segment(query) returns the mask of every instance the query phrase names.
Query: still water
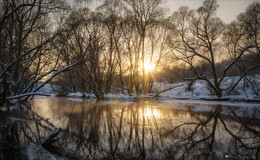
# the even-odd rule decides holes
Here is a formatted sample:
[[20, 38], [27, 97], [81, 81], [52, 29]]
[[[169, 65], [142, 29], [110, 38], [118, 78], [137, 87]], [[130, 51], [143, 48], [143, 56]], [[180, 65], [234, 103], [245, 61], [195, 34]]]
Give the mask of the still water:
[[[58, 98], [53, 97], [47, 98], [38, 98], [32, 100], [30, 105], [22, 105], [17, 108], [11, 105], [10, 110], [5, 110], [0, 117], [0, 131], [1, 135], [0, 150], [0, 159], [99, 159], [212, 159], [259, 159], [260, 155], [260, 104], [234, 103], [216, 103], [166, 100], [160, 101], [145, 100], [133, 102], [118, 100], [114, 100], [98, 102], [78, 99]], [[63, 129], [58, 136], [60, 139], [51, 146], [42, 148], [41, 143], [51, 132], [58, 128]]]

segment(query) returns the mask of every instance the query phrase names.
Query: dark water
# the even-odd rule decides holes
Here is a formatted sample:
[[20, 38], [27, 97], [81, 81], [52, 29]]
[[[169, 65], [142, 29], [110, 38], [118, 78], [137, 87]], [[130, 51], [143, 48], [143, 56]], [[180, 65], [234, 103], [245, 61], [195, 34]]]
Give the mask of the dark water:
[[[112, 159], [259, 159], [260, 155], [260, 109], [259, 104], [224, 103], [220, 104], [216, 103], [200, 102], [201, 103], [186, 101], [149, 101], [145, 100], [137, 102], [128, 102], [115, 100], [106, 102], [82, 101], [72, 100], [65, 98], [37, 98], [32, 101], [30, 106], [32, 110], [29, 110], [26, 105], [16, 106], [11, 106], [10, 109], [0, 113], [0, 131], [1, 135], [0, 150], [0, 159]], [[41, 142], [53, 131], [60, 127], [63, 131], [57, 136], [61, 139], [49, 147], [42, 147]]]

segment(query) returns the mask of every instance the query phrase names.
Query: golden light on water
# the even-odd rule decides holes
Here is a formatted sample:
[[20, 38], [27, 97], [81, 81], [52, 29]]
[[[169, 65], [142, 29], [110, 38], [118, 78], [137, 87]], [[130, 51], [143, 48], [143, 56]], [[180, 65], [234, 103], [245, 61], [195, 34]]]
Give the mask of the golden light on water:
[[147, 102], [145, 102], [141, 105], [143, 105], [143, 107], [140, 107], [139, 110], [139, 115], [141, 115], [140, 118], [144, 118], [143, 117], [148, 120], [157, 119], [159, 119], [163, 117], [163, 113], [158, 109], [157, 108], [156, 106], [152, 105]]
[[146, 119], [154, 119], [152, 118], [157, 119], [161, 117], [161, 113], [157, 110], [159, 109], [153, 108], [145, 108], [144, 114]]

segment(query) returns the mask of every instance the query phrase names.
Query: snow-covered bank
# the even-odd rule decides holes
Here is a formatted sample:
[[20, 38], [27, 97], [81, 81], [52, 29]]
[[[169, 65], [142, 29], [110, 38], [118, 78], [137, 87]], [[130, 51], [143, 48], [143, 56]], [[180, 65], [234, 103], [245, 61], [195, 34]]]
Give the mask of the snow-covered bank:
[[159, 92], [167, 89], [168, 88], [172, 87], [174, 88], [160, 94], [160, 97], [166, 99], [189, 99], [198, 100], [196, 99], [205, 100], [220, 100], [227, 101], [225, 100], [237, 101], [241, 100], [246, 101], [253, 101], [255, 100], [260, 102], [260, 89], [260, 75], [255, 75], [257, 76], [251, 76], [247, 78], [251, 80], [254, 82], [254, 86], [248, 82], [244, 83], [243, 79], [239, 82], [235, 89], [231, 92], [229, 92], [232, 85], [233, 84], [238, 81], [239, 77], [226, 77], [222, 85], [223, 95], [221, 98], [215, 96], [213, 90], [208, 86], [207, 82], [202, 80], [198, 80], [192, 85], [191, 90], [188, 90], [188, 86], [189, 82], [180, 82], [172, 84], [162, 83], [156, 83], [154, 86], [154, 91]]
[[[252, 76], [246, 78], [250, 79], [254, 83], [254, 87], [251, 83], [247, 82], [245, 83], [242, 79], [240, 82], [232, 92], [229, 92], [231, 85], [238, 81], [239, 77], [226, 77], [222, 84], [223, 96], [220, 98], [214, 95], [214, 93], [211, 88], [207, 85], [206, 81], [200, 80], [194, 82], [190, 90], [187, 89], [189, 82], [180, 82], [171, 84], [167, 83], [155, 83], [153, 89], [154, 93], [147, 95], [140, 95], [138, 98], [151, 98], [159, 92], [162, 92], [158, 97], [160, 99], [167, 99], [190, 100], [196, 100], [219, 101], [235, 101], [256, 102], [260, 102], [260, 75]], [[110, 99], [127, 99], [129, 100], [137, 98], [136, 95], [131, 96], [124, 94], [116, 94], [110, 93], [105, 95], [105, 98]], [[70, 93], [66, 95], [69, 97], [74, 97], [79, 98], [84, 97], [91, 98], [95, 98], [95, 94], [82, 93], [78, 92], [76, 93]], [[40, 91], [46, 94], [55, 94], [54, 89], [49, 85], [47, 85], [40, 90]], [[167, 90], [169, 88], [173, 88], [174, 89]], [[168, 91], [163, 92], [164, 90]]]
[[[111, 93], [109, 94], [105, 94], [104, 97], [108, 99], [134, 99], [135, 97], [136, 96], [131, 96], [124, 94], [115, 94]], [[79, 98], [83, 97], [92, 98], [96, 98], [94, 94], [90, 94], [86, 93], [85, 94], [78, 92], [76, 93], [70, 93], [66, 96], [71, 97]]]

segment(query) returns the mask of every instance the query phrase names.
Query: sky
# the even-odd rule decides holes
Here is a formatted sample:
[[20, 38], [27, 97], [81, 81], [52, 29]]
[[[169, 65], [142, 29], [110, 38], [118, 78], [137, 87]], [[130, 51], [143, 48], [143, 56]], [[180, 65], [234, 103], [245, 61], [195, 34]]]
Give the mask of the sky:
[[[248, 5], [256, 1], [260, 2], [260, 0], [217, 0], [219, 7], [217, 11], [217, 16], [221, 18], [225, 23], [229, 23], [234, 20], [235, 20], [237, 15], [243, 12], [244, 12]], [[196, 9], [201, 6], [204, 0], [168, 0], [162, 5], [165, 6], [170, 9], [170, 15], [175, 11], [181, 6], [187, 6], [192, 9]]]
[[[217, 16], [221, 18], [225, 23], [229, 23], [234, 20], [235, 20], [237, 15], [243, 12], [244, 12], [248, 5], [256, 1], [260, 2], [260, 0], [217, 0], [219, 7], [217, 11]], [[204, 0], [165, 0], [165, 1], [162, 6], [165, 7], [167, 7], [169, 10], [168, 15], [171, 15], [174, 11], [178, 10], [179, 7], [183, 6], [187, 6], [191, 9], [196, 9], [201, 6]], [[102, 0], [93, 0], [92, 3], [92, 7], [90, 8], [94, 8], [99, 5], [100, 5]]]

